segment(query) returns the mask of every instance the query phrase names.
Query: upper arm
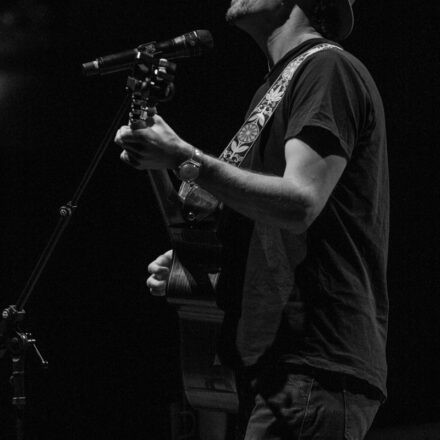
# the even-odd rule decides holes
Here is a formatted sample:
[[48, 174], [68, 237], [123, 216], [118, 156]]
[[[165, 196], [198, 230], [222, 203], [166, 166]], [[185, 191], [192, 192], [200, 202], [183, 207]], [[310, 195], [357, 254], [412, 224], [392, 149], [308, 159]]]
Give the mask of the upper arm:
[[322, 210], [341, 176], [347, 164], [347, 160], [343, 155], [335, 154], [330, 154], [322, 155], [308, 144], [304, 141], [298, 138], [292, 138], [287, 141], [285, 145], [285, 152], [286, 166], [283, 177], [294, 183], [301, 193], [301, 197], [304, 201], [305, 211], [305, 222], [307, 228], [319, 214]]

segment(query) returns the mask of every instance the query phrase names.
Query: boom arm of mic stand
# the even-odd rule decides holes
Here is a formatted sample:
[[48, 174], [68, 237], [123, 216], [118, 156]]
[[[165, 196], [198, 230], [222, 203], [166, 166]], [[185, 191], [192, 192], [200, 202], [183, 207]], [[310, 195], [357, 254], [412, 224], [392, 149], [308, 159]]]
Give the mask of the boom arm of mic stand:
[[130, 103], [129, 97], [126, 97], [122, 105], [109, 128], [83, 177], [74, 195], [70, 201], [59, 208], [60, 219], [58, 223], [31, 274], [16, 304], [17, 310], [22, 310], [29, 298], [34, 288], [56, 247], [64, 231], [78, 206], [81, 197], [87, 187], [108, 147], [113, 140], [116, 130], [122, 122], [123, 118], [126, 113]]

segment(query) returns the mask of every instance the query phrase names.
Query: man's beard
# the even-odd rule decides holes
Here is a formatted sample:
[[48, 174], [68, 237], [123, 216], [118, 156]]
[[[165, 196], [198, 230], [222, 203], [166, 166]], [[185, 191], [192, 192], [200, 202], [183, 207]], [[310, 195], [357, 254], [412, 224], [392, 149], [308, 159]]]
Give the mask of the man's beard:
[[233, 0], [229, 9], [226, 14], [226, 21], [229, 23], [234, 23], [238, 20], [248, 15], [252, 11], [252, 7], [253, 1], [251, 0]]

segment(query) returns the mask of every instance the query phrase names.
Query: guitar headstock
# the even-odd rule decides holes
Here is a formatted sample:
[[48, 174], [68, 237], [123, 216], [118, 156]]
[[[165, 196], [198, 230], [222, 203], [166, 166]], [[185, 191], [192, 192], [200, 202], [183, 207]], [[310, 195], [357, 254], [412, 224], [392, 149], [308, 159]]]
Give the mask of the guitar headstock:
[[149, 52], [139, 52], [138, 56], [143, 62], [135, 66], [132, 73], [127, 80], [126, 89], [131, 91], [132, 97], [131, 110], [129, 116], [129, 125], [138, 127], [145, 125], [145, 121], [150, 117], [156, 113], [156, 107], [159, 102], [165, 102], [171, 100], [174, 94], [174, 82], [176, 68], [176, 64], [162, 58], [154, 58]]

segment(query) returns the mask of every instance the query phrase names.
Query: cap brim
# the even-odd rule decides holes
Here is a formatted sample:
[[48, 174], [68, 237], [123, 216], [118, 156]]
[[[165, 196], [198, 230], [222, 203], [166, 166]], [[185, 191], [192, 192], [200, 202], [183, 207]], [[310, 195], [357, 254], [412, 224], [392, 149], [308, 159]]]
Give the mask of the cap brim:
[[354, 16], [352, 8], [352, 3], [354, 3], [354, 0], [339, 0], [339, 10], [340, 28], [338, 34], [338, 39], [343, 40], [347, 38], [351, 33], [353, 29], [354, 23]]

